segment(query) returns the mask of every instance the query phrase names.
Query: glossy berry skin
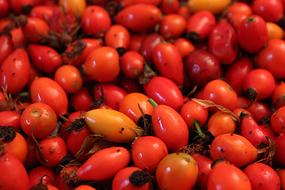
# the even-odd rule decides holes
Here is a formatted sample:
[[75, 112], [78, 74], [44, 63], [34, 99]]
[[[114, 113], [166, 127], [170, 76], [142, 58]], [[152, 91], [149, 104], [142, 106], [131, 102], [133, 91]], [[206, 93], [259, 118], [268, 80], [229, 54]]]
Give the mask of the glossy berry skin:
[[153, 111], [153, 106], [148, 102], [149, 97], [141, 93], [135, 92], [127, 94], [121, 102], [119, 106], [119, 111], [125, 114], [131, 119], [135, 122], [137, 122], [143, 115], [143, 114], [147, 115], [151, 115]]
[[21, 114], [16, 111], [1, 111], [0, 114], [0, 127], [3, 126], [8, 126], [15, 127], [17, 129], [21, 128], [20, 127], [20, 120]]
[[136, 167], [127, 167], [122, 169], [115, 175], [115, 176], [112, 182], [112, 189], [115, 190], [150, 190], [151, 188], [151, 184], [148, 182], [142, 185], [137, 186], [137, 185], [132, 184], [132, 183], [130, 179], [131, 175], [135, 172], [140, 171], [142, 170]]
[[[17, 158], [12, 155], [8, 153], [5, 153], [0, 156], [0, 170], [2, 174], [6, 174], [0, 176], [0, 180], [1, 188], [7, 190], [25, 190], [29, 189], [29, 178], [26, 170], [24, 166]], [[21, 183], [15, 183], [15, 182], [20, 179], [21, 179]]]
[[164, 142], [160, 139], [156, 137], [150, 136], [144, 136], [146, 137], [141, 137], [134, 141], [132, 145], [132, 159], [136, 167], [138, 167], [142, 169], [145, 169], [151, 172], [155, 170], [158, 164], [168, 153], [167, 147], [166, 146]]
[[67, 147], [69, 151], [72, 155], [76, 155], [81, 148], [84, 142], [89, 135], [91, 135], [91, 133], [89, 129], [85, 126], [82, 129], [78, 130], [73, 130], [68, 134], [66, 142]]
[[33, 66], [34, 66], [41, 71], [45, 72], [46, 73], [53, 73], [56, 69], [62, 65], [62, 60], [60, 55], [53, 49], [47, 46], [32, 44], [28, 46], [28, 50]]
[[208, 179], [212, 171], [212, 167], [211, 166], [213, 161], [209, 158], [198, 153], [193, 153], [195, 154], [191, 154], [191, 155], [195, 160], [197, 162], [199, 174], [198, 177], [197, 182], [198, 188], [199, 186], [201, 190], [205, 190], [207, 189], [207, 185]]
[[101, 47], [103, 43], [103, 41], [99, 39], [87, 38], [82, 38], [82, 39], [75, 41], [67, 46], [67, 47], [63, 55], [62, 54], [62, 59], [63, 63], [68, 64], [70, 64], [76, 66], [82, 65], [85, 61], [89, 54], [90, 53], [97, 48]]
[[237, 95], [230, 85], [225, 82], [221, 80], [213, 80], [206, 85], [203, 91], [203, 97], [208, 100], [210, 100], [219, 105], [221, 105], [231, 110], [235, 109], [237, 104]]
[[81, 21], [81, 26], [83, 30], [84, 33], [87, 34], [95, 36], [102, 36], [111, 26], [111, 19], [109, 15], [106, 10], [105, 10], [101, 7], [93, 5], [94, 6], [89, 6], [83, 11]]
[[[40, 102], [44, 103], [48, 105], [55, 111], [57, 115], [61, 115], [66, 113], [67, 111], [68, 105], [68, 101], [67, 96], [65, 92], [60, 85], [53, 80], [49, 78], [44, 77], [40, 77], [40, 78], [35, 79], [30, 86], [30, 91], [32, 102]], [[56, 100], [58, 101], [53, 101]]]
[[247, 111], [251, 112], [250, 113], [257, 122], [261, 122], [267, 119], [272, 116], [272, 111], [268, 105], [262, 102], [256, 101], [258, 102], [253, 102], [247, 107]]
[[185, 6], [180, 6], [178, 10], [177, 9], [177, 14], [178, 14], [187, 19], [190, 15], [190, 13], [189, 9]]
[[77, 187], [73, 190], [96, 190], [96, 189], [88, 185], [81, 185]]
[[120, 25], [112, 25], [108, 30], [105, 35], [105, 44], [108, 46], [115, 48], [115, 49], [120, 48], [127, 49], [129, 45], [130, 41], [130, 36], [129, 32], [124, 26]]
[[132, 79], [137, 78], [143, 73], [144, 67], [144, 59], [142, 55], [135, 51], [129, 51], [125, 53], [124, 54], [120, 59], [120, 65], [123, 72], [125, 76]]
[[119, 1], [121, 6], [124, 7], [135, 4], [141, 4], [139, 3], [150, 4], [157, 5], [162, 2], [160, 1], [162, 0], [117, 0]]
[[39, 146], [41, 151], [41, 155], [39, 152], [37, 155], [37, 159], [45, 166], [53, 167], [59, 164], [66, 155], [67, 153], [67, 148], [65, 143], [63, 139], [59, 137], [47, 137], [39, 142]]
[[[99, 151], [94, 154], [79, 168], [77, 172], [77, 176], [82, 180], [95, 180], [95, 181], [108, 179], [115, 175], [117, 172], [127, 166], [130, 160], [130, 154], [128, 150], [122, 147], [113, 147], [109, 148], [106, 148]], [[101, 171], [102, 172], [97, 172], [97, 171]]]
[[249, 179], [244, 172], [237, 167], [231, 164], [224, 161], [221, 161], [223, 162], [218, 163], [214, 166], [212, 171], [208, 179], [208, 183], [207, 188], [209, 190], [225, 189], [238, 190], [251, 190], [251, 184]]
[[247, 4], [243, 2], [235, 2], [229, 6], [227, 10], [227, 18], [232, 25], [237, 29], [242, 21], [248, 17], [248, 16], [252, 15], [252, 11], [251, 7]]
[[0, 0], [0, 10], [1, 8], [0, 18], [6, 17], [8, 15], [10, 7], [8, 1], [9, 0]]
[[189, 54], [189, 55], [185, 57], [186, 72], [190, 80], [192, 80], [196, 85], [200, 85], [200, 86], [204, 85], [210, 81], [216, 79], [220, 78], [221, 74], [221, 67], [219, 62], [215, 56], [214, 56], [210, 53], [204, 50], [194, 50], [194, 51]]
[[13, 43], [16, 49], [17, 48], [22, 48], [24, 45], [26, 40], [22, 29], [20, 28], [16, 28], [12, 30], [11, 33]]
[[250, 106], [251, 102], [251, 101], [246, 98], [242, 97], [238, 97], [238, 99], [237, 108], [233, 111], [236, 115], [237, 113], [237, 116], [240, 116], [242, 112], [247, 113], [245, 114], [251, 115], [251, 113], [245, 109]]
[[187, 4], [191, 12], [199, 12], [205, 10], [209, 11], [214, 14], [217, 14], [224, 10], [231, 2], [230, 0], [214, 0], [210, 1], [206, 0], [189, 0]]
[[83, 0], [60, 0], [59, 3], [59, 5], [63, 7], [65, 11], [71, 14], [77, 16], [75, 17], [80, 17], [85, 9], [86, 9], [86, 2]]
[[259, 125], [257, 123], [251, 116], [245, 116], [245, 117], [241, 119], [241, 130], [240, 134], [244, 137], [246, 138], [256, 147], [263, 143], [268, 143], [268, 138], [273, 139], [271, 140], [275, 139], [275, 135], [274, 134], [270, 129], [271, 128], [266, 128]]
[[75, 93], [80, 90], [83, 84], [83, 80], [79, 70], [74, 66], [72, 65], [65, 65], [60, 67], [56, 70], [54, 78], [57, 83], [64, 89], [66, 93], [70, 94], [71, 93]]
[[30, 62], [26, 50], [22, 49], [16, 49], [3, 61], [0, 67], [0, 86], [6, 88], [8, 93], [10, 93], [14, 94], [20, 92], [26, 85], [28, 83], [30, 71]]
[[255, 53], [257, 52], [265, 46], [268, 40], [268, 33], [265, 21], [260, 17], [256, 15], [253, 15], [243, 20], [239, 26], [237, 31], [237, 35], [240, 46], [246, 51], [250, 53]]
[[226, 113], [220, 112], [222, 111], [217, 111], [209, 118], [208, 123], [208, 131], [214, 136], [216, 136], [224, 134], [234, 133], [236, 126], [235, 122], [232, 117], [232, 116]]
[[280, 79], [284, 79], [285, 77], [285, 71], [282, 69], [285, 65], [283, 61], [285, 54], [285, 43], [283, 40], [279, 40], [277, 39], [275, 40], [270, 40], [268, 43], [268, 44], [264, 49], [260, 51], [256, 58], [256, 62], [259, 67], [266, 69], [272, 73], [274, 77]]
[[25, 39], [26, 42], [35, 43], [37, 43], [41, 41], [44, 37], [48, 36], [49, 30], [50, 29], [48, 25], [44, 20], [34, 17], [29, 17], [27, 18], [27, 22], [22, 28], [22, 29]]
[[96, 49], [90, 53], [85, 62], [83, 65], [83, 69], [86, 75], [90, 77], [92, 79], [101, 82], [110, 82], [116, 78], [119, 74], [120, 70], [119, 61], [119, 55], [115, 49], [110, 47], [104, 46], [106, 47], [101, 47]]
[[268, 1], [264, 0], [255, 0], [253, 3], [252, 8], [255, 14], [256, 14], [262, 17], [265, 21], [272, 22], [276, 22], [280, 20], [283, 16], [283, 9], [282, 2], [279, 0], [272, 0]]
[[270, 122], [271, 127], [275, 133], [279, 133], [277, 134], [284, 133], [285, 131], [284, 127], [285, 119], [285, 107], [281, 107], [272, 114]]
[[235, 91], [238, 95], [241, 95], [242, 93], [242, 84], [246, 75], [250, 72], [253, 68], [252, 62], [246, 57], [243, 57], [237, 60], [230, 66], [225, 74], [225, 80]]
[[95, 109], [89, 111], [85, 113], [85, 122], [93, 133], [99, 134], [103, 136], [105, 140], [116, 143], [124, 143], [131, 142], [137, 137], [135, 136], [139, 136], [142, 132], [138, 127], [128, 116], [123, 113], [120, 112], [113, 109], [107, 109], [103, 107]]
[[182, 58], [178, 50], [175, 46], [170, 43], [161, 43], [154, 48], [152, 53], [154, 64], [161, 76], [165, 77], [173, 81], [178, 85], [181, 85], [183, 82], [184, 72], [184, 68]]
[[184, 57], [191, 53], [191, 52], [195, 50], [195, 48], [193, 44], [191, 42], [184, 38], [181, 38], [177, 39], [174, 43], [174, 44], [179, 51], [182, 57]]
[[180, 108], [183, 104], [183, 97], [181, 92], [178, 87], [175, 83], [168, 79], [163, 77], [158, 76], [153, 78], [144, 86], [145, 92], [147, 96], [151, 98], [159, 104], [162, 104], [167, 105], [171, 107], [176, 110], [179, 110]]
[[[0, 64], [2, 64], [2, 63], [12, 52], [14, 48], [13, 45], [14, 47], [12, 39], [9, 35], [1, 35], [0, 38], [0, 43], [2, 44], [0, 48]], [[1, 5], [1, 0], [0, 2], [0, 7]]]
[[189, 154], [181, 153], [174, 153], [167, 155], [159, 164], [156, 171], [156, 180], [158, 185], [160, 189], [176, 189], [185, 190], [192, 189], [197, 180], [198, 176], [198, 167], [196, 162]]
[[208, 45], [209, 47], [209, 51], [215, 56], [216, 56], [219, 61], [223, 64], [229, 64], [233, 62], [236, 58], [238, 53], [237, 44], [238, 44], [235, 29], [225, 20], [221, 20], [216, 26], [213, 30], [209, 37]]
[[183, 118], [186, 122], [189, 128], [193, 128], [194, 126], [194, 122], [197, 121], [199, 122], [200, 126], [204, 126], [205, 125], [208, 118], [208, 110], [204, 107], [194, 101], [190, 100], [184, 104], [183, 105], [180, 111], [180, 113]]
[[251, 164], [244, 169], [245, 174], [247, 175], [251, 183], [252, 187], [252, 189], [259, 190], [279, 190], [280, 188], [280, 179], [277, 173], [274, 169], [267, 165], [262, 163], [255, 163]]
[[179, 5], [179, 0], [174, 0], [170, 1], [166, 0], [161, 0], [161, 9], [164, 14], [172, 14], [177, 12], [179, 8], [180, 4]]
[[216, 137], [215, 138], [212, 143], [210, 153], [212, 158], [215, 159], [222, 158], [227, 160], [234, 164], [235, 166], [240, 167], [241, 167], [252, 162], [256, 160], [257, 156], [257, 150], [245, 137], [235, 134], [223, 134]]
[[268, 32], [269, 38], [269, 40], [276, 39], [282, 39], [284, 35], [283, 29], [279, 26], [276, 24], [271, 22], [267, 22], [266, 24]]
[[113, 109], [118, 110], [121, 102], [122, 102], [124, 98], [127, 94], [123, 89], [115, 85], [111, 84], [104, 84], [102, 85], [96, 85], [93, 90], [93, 92], [94, 96], [97, 101], [103, 100], [103, 102], [102, 103], [108, 106]]
[[272, 102], [274, 106], [276, 109], [281, 107], [284, 106], [285, 106], [285, 83], [282, 82], [278, 85], [277, 85], [272, 95]]
[[156, 24], [160, 22], [162, 15], [161, 11], [156, 6], [149, 4], [144, 4], [140, 3], [142, 4], [134, 4], [122, 9], [116, 16], [115, 19], [118, 24], [120, 24], [134, 32], [139, 32], [148, 31], [154, 28]]
[[190, 39], [197, 42], [204, 39], [210, 35], [210, 34], [213, 30], [216, 24], [216, 20], [214, 16], [211, 12], [207, 11], [200, 11], [189, 17], [188, 21], [187, 19], [186, 32], [190, 35]]
[[143, 55], [146, 61], [152, 61], [153, 59], [153, 50], [158, 44], [162, 43], [164, 39], [163, 38], [162, 36], [156, 33], [152, 33], [152, 34], [147, 35], [142, 41], [141, 45], [140, 50], [141, 55]]
[[139, 52], [140, 48], [141, 48], [142, 42], [144, 39], [146, 35], [144, 34], [131, 34], [130, 37], [130, 43], [128, 49], [128, 50], [133, 51]]
[[187, 125], [186, 123], [180, 115], [180, 114], [170, 107], [165, 105], [158, 105], [154, 110], [152, 116], [152, 120], [153, 128], [155, 136], [156, 136], [162, 140], [167, 146], [170, 152], [174, 152], [178, 150], [182, 147], [188, 144], [188, 134], [189, 134]]
[[9, 142], [4, 143], [4, 147], [6, 152], [11, 154], [17, 158], [20, 162], [24, 163], [24, 162], [26, 159], [28, 151], [28, 147], [26, 139], [19, 133], [17, 131], [14, 139], [13, 137], [13, 140]]
[[55, 129], [57, 124], [57, 118], [56, 114], [52, 108], [46, 104], [40, 103], [35, 103], [30, 105], [24, 110], [24, 111], [21, 116], [21, 127], [24, 132], [29, 136], [33, 136], [36, 138], [42, 138], [46, 137], [52, 133]]
[[169, 14], [162, 19], [159, 33], [166, 39], [169, 39], [176, 38], [182, 35], [185, 30], [186, 26], [186, 20], [182, 16], [175, 14]]
[[42, 4], [37, 6], [36, 6], [31, 9], [29, 15], [32, 17], [34, 17], [47, 21], [49, 25], [57, 25], [52, 20], [56, 14], [60, 13], [60, 11], [61, 11], [59, 7], [46, 5], [47, 4]]
[[77, 93], [73, 94], [70, 101], [73, 108], [78, 111], [86, 111], [90, 110], [93, 105], [94, 98], [91, 95], [88, 89], [86, 88], [81, 88]]
[[270, 97], [273, 92], [275, 88], [275, 80], [272, 74], [268, 71], [264, 69], [255, 69], [251, 71], [245, 76], [245, 77], [243, 81], [243, 90], [246, 94], [247, 97], [251, 100], [262, 100]]

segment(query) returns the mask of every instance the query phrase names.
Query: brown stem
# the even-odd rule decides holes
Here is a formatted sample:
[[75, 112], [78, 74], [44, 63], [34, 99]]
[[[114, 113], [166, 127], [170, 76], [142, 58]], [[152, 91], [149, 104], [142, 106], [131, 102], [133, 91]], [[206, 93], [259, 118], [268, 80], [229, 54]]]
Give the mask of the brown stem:
[[32, 131], [31, 137], [34, 143], [35, 143], [35, 147], [39, 155], [40, 160], [44, 163], [48, 163], [47, 159], [45, 159], [42, 152], [39, 144], [37, 140], [34, 135], [34, 128], [33, 126]]
[[204, 107], [207, 108], [216, 108], [221, 111], [230, 115], [231, 115], [232, 119], [237, 122], [240, 122], [240, 120], [238, 116], [228, 109], [220, 105], [216, 104], [212, 101], [208, 100], [204, 100], [195, 98], [192, 98], [192, 100]]
[[3, 142], [1, 140], [0, 143], [0, 156], [4, 155], [5, 153], [5, 147]]

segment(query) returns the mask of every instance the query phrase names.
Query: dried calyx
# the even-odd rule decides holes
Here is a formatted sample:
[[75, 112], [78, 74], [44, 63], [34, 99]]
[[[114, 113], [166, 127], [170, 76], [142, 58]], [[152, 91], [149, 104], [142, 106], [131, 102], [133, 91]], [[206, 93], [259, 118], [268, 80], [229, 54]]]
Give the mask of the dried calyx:
[[85, 126], [85, 119], [83, 118], [77, 118], [79, 119], [75, 119], [68, 127], [65, 131], [68, 131], [66, 132], [74, 130], [79, 131]]
[[1, 126], [0, 129], [0, 137], [1, 141], [5, 143], [10, 142], [16, 137], [16, 131], [15, 127], [7, 126]]
[[48, 190], [48, 189], [47, 185], [40, 183], [36, 185], [33, 186], [33, 188], [32, 186], [30, 190]]
[[135, 171], [130, 175], [129, 180], [130, 181], [132, 185], [136, 186], [140, 186], [144, 185], [149, 182], [152, 181], [152, 176], [145, 170], [138, 170], [136, 171]]

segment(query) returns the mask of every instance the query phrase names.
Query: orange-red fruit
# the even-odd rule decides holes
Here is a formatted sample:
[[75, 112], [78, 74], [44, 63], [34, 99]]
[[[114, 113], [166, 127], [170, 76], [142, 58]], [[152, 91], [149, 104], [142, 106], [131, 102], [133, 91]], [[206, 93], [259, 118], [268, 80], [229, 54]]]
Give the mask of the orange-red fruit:
[[86, 75], [92, 79], [97, 81], [100, 82], [110, 82], [116, 78], [119, 74], [120, 70], [119, 59], [119, 55], [115, 49], [110, 47], [100, 47], [91, 52], [83, 65], [83, 69]]

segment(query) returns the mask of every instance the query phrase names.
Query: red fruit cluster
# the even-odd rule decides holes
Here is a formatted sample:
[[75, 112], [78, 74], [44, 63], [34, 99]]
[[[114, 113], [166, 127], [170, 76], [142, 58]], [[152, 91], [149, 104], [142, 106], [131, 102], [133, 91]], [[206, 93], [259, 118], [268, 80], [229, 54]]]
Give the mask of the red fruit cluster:
[[170, 190], [276, 190], [285, 189], [285, 83], [285, 43], [283, 39], [285, 24], [285, 0], [144, 0], [0, 0], [0, 189], [7, 190], [149, 190], [153, 189]]

